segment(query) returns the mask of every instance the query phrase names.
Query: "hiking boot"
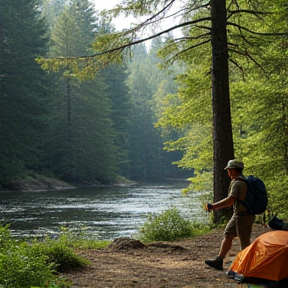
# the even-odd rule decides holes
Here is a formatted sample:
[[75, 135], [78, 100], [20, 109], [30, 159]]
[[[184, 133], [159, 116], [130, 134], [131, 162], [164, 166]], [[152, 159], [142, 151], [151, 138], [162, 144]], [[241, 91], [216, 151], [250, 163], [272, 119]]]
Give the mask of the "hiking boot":
[[218, 270], [223, 270], [223, 259], [221, 259], [217, 257], [215, 258], [217, 259], [211, 260], [205, 260], [205, 263], [209, 266], [214, 268]]

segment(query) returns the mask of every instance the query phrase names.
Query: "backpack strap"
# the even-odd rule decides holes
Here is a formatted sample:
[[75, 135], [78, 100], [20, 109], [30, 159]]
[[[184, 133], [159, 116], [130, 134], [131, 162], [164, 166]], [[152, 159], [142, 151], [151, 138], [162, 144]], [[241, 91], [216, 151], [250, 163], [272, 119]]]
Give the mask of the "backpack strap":
[[[247, 182], [244, 176], [243, 175], [244, 179], [239, 177], [240, 178], [234, 179], [237, 180], [241, 181], [245, 183], [247, 188], [247, 193], [245, 197], [246, 198], [247, 195], [249, 191], [248, 192], [248, 187]], [[236, 199], [247, 209], [247, 213], [248, 211], [249, 213], [248, 208], [245, 204], [245, 202], [244, 204], [245, 199], [244, 200]]]

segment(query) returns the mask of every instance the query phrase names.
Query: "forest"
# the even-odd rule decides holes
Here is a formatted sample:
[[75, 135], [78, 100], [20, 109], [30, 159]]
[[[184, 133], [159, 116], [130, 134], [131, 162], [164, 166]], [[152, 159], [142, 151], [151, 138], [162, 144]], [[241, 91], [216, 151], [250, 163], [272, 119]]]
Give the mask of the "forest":
[[1, 1], [1, 62], [0, 66], [1, 136], [1, 156], [0, 182], [3, 187], [15, 179], [24, 178], [36, 172], [70, 182], [91, 183], [114, 183], [119, 175], [132, 180], [143, 181], [168, 177], [186, 178], [189, 174], [171, 163], [181, 158], [181, 152], [169, 153], [163, 149], [163, 140], [160, 129], [154, 127], [156, 117], [154, 112], [156, 94], [173, 93], [177, 87], [173, 82], [173, 74], [164, 73], [157, 69], [156, 43], [148, 52], [144, 44], [135, 47], [134, 56], [122, 65], [110, 65], [89, 81], [81, 81], [67, 71], [62, 70], [57, 73], [47, 73], [34, 61], [38, 56], [55, 57], [62, 57], [92, 55], [90, 44], [99, 33], [108, 33], [114, 29], [112, 25], [104, 20], [88, 1], [32, 1], [21, 1], [22, 9], [18, 7], [18, 1]]
[[[72, 183], [114, 183], [119, 176], [138, 181], [169, 178], [190, 178], [191, 184], [190, 189], [212, 191], [214, 179], [228, 178], [222, 170], [227, 159], [215, 155], [215, 147], [223, 153], [243, 160], [245, 164], [245, 174], [253, 174], [263, 179], [269, 194], [269, 209], [287, 217], [288, 191], [288, 89], [287, 85], [288, 27], [288, 13], [287, 4], [284, 0], [268, 1], [224, 1], [227, 16], [225, 30], [228, 46], [227, 54], [228, 64], [231, 115], [220, 111], [227, 104], [219, 98], [211, 97], [214, 92], [215, 77], [211, 74], [211, 64], [217, 57], [211, 55], [211, 46], [208, 38], [212, 34], [206, 1], [187, 1], [185, 18], [193, 27], [183, 25], [181, 39], [173, 40], [173, 35], [153, 38], [149, 50], [143, 41], [129, 47], [129, 54], [108, 54], [102, 59], [93, 57], [97, 51], [108, 50], [113, 39], [120, 35], [122, 48], [126, 45], [124, 34], [117, 34], [110, 18], [103, 14], [87, 0], [21, 0], [21, 10], [17, 0], [2, 0], [0, 4], [0, 124], [1, 139], [0, 146], [0, 185], [7, 188], [15, 179], [24, 179], [36, 173], [53, 177]], [[154, 7], [148, 5], [143, 7], [136, 1], [129, 1], [129, 9], [142, 15], [151, 13]], [[223, 115], [231, 122], [232, 142], [230, 146], [229, 126], [215, 126], [215, 104], [218, 108], [217, 117]], [[157, 1], [152, 2], [156, 5], [163, 3], [169, 5], [176, 1]], [[220, 178], [215, 176], [215, 167], [222, 173]], [[216, 132], [222, 130], [221, 142]], [[92, 59], [87, 70], [84, 64]], [[75, 59], [86, 59], [77, 63]], [[53, 59], [48, 61], [38, 59]]]

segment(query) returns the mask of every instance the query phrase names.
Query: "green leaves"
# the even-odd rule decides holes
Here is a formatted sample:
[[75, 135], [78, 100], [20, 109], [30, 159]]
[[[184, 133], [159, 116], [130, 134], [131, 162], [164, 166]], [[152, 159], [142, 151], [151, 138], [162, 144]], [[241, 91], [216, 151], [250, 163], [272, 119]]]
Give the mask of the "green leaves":
[[196, 224], [185, 218], [181, 215], [179, 210], [174, 207], [168, 209], [157, 215], [149, 214], [146, 222], [139, 229], [139, 234], [140, 238], [143, 242], [148, 243], [158, 241], [173, 241], [181, 239], [186, 238], [192, 237], [207, 232], [208, 228], [204, 225]]
[[46, 285], [49, 281], [56, 280], [56, 278], [53, 274], [55, 266], [54, 263], [47, 264], [47, 257], [43, 254], [39, 254], [35, 255], [34, 251], [28, 243], [16, 241], [15, 239], [11, 237], [8, 228], [0, 226], [0, 233], [1, 244], [0, 251], [0, 286], [2, 285], [6, 288], [30, 288], [31, 286], [46, 287], [50, 287]]

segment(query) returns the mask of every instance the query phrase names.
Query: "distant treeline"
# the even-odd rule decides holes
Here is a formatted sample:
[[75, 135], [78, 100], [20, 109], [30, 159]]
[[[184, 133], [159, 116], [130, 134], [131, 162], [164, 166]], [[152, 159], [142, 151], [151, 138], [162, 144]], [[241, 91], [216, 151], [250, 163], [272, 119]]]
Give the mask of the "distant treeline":
[[[70, 182], [96, 182], [105, 183], [114, 182], [118, 175], [134, 180], [144, 180], [168, 177], [184, 177], [193, 174], [178, 168], [171, 163], [181, 158], [182, 152], [168, 152], [163, 149], [163, 140], [160, 129], [154, 127], [156, 120], [154, 108], [156, 105], [153, 96], [163, 83], [172, 81], [172, 76], [157, 69], [156, 46], [149, 51], [142, 45], [134, 48], [133, 57], [120, 66], [111, 65], [95, 75], [91, 81], [79, 81], [67, 68], [55, 73], [44, 72], [34, 59], [38, 57], [74, 57], [94, 54], [90, 45], [99, 34], [109, 33], [115, 29], [109, 22], [105, 21], [87, 0], [77, 1], [49, 1], [23, 0], [19, 9], [19, 0], [1, 0], [0, 7], [0, 131], [1, 135], [0, 148], [0, 183], [3, 187], [15, 179], [24, 179], [32, 171], [40, 174], [49, 175]], [[175, 92], [175, 84], [168, 86], [162, 94]]]

